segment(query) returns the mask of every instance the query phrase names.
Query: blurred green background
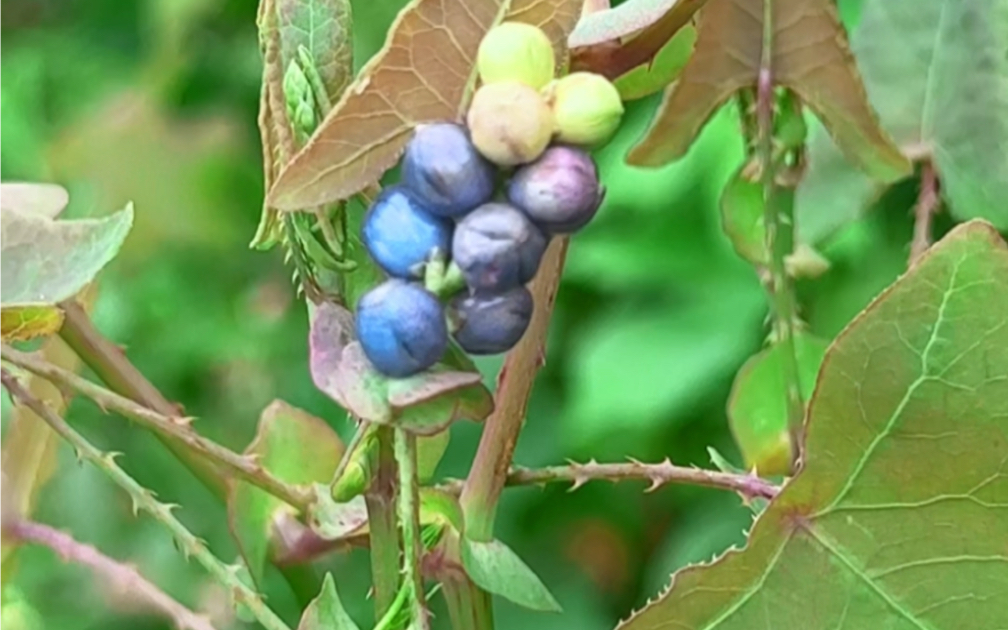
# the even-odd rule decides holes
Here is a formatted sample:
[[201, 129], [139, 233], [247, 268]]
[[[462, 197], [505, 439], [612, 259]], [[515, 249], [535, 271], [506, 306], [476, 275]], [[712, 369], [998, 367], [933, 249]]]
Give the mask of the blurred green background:
[[[277, 396], [325, 418], [344, 436], [349, 432], [339, 408], [314, 389], [307, 371], [306, 312], [295, 296], [280, 254], [249, 251], [262, 200], [261, 161], [256, 124], [260, 70], [255, 28], [256, 0], [4, 0], [2, 36], [2, 179], [59, 182], [72, 192], [67, 216], [102, 215], [135, 201], [136, 225], [122, 253], [102, 276], [94, 320], [171, 400], [181, 401], [202, 432], [240, 451], [252, 437], [259, 411]], [[741, 159], [734, 109], [719, 112], [685, 160], [659, 170], [632, 169], [620, 163], [627, 149], [643, 132], [660, 97], [629, 103], [624, 129], [597, 155], [609, 195], [599, 217], [573, 242], [549, 340], [547, 364], [539, 379], [516, 457], [526, 467], [563, 463], [564, 459], [618, 461], [626, 457], [710, 466], [705, 447], [712, 445], [738, 464], [723, 409], [733, 375], [765, 338], [766, 302], [754, 271], [737, 257], [720, 231], [717, 201], [721, 187]], [[606, 630], [668, 584], [670, 572], [687, 563], [703, 561], [744, 540], [751, 513], [730, 493], [672, 486], [644, 495], [642, 484], [592, 483], [571, 494], [564, 487], [510, 489], [498, 513], [497, 533], [537, 571], [565, 609], [563, 616], [529, 613], [500, 600], [496, 605], [499, 628]], [[138, 566], [143, 573], [190, 606], [219, 611], [225, 601], [199, 567], [182, 559], [165, 531], [146, 517], [133, 518], [127, 499], [94, 469], [78, 465], [69, 449], [61, 445], [58, 472], [42, 493], [35, 516]], [[833, 264], [827, 275], [799, 286], [804, 313], [814, 332], [830, 338], [905, 267], [914, 184], [906, 183], [891, 190], [867, 217], [820, 246]], [[122, 465], [163, 500], [180, 504], [180, 518], [225, 561], [238, 557], [227, 530], [225, 510], [154, 438], [84, 401], [74, 401], [68, 418], [102, 448], [125, 452]], [[167, 628], [160, 619], [136, 615], [128, 603], [104, 590], [83, 569], [63, 564], [45, 549], [25, 548], [7, 598], [19, 597], [42, 613], [45, 628], [58, 630]], [[362, 625], [370, 623], [368, 560], [365, 552], [325, 557], [317, 566], [334, 571], [342, 597]], [[354, 3], [357, 67], [379, 48], [401, 2], [360, 0]], [[457, 425], [440, 473], [463, 477], [480, 434], [478, 425]], [[267, 587], [270, 603], [293, 624], [298, 606], [280, 575], [272, 568]], [[845, 21], [856, 19], [859, 2], [840, 2]], [[442, 603], [435, 597], [436, 627], [448, 627]], [[501, 360], [481, 363], [491, 378]]]

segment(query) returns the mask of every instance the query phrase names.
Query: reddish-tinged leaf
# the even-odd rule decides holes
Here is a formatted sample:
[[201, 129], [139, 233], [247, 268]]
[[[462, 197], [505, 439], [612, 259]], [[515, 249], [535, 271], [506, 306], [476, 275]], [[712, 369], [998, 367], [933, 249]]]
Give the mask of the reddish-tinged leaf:
[[1008, 520], [1008, 248], [990, 225], [976, 220], [955, 229], [851, 323], [828, 350], [810, 403], [803, 467], [757, 519], [745, 549], [730, 552], [709, 565], [689, 567], [675, 574], [670, 590], [618, 628], [622, 630], [692, 629], [719, 630], [837, 629], [980, 630], [1008, 627], [1008, 559], [1005, 534]]
[[[421, 122], [437, 120], [461, 120], [475, 81], [474, 58], [484, 32], [503, 18], [507, 4], [499, 0], [415, 0], [404, 8], [392, 26], [385, 47], [370, 60], [307, 144], [281, 172], [268, 195], [267, 204], [283, 211], [296, 211], [348, 198], [376, 181], [396, 163], [414, 127]], [[540, 25], [563, 53], [562, 43], [578, 18], [580, 0], [519, 0], [511, 3], [508, 19]]]
[[[909, 163], [879, 127], [874, 113], [869, 105], [832, 0], [774, 0], [771, 6], [772, 27], [768, 43], [772, 48], [769, 70], [774, 83], [794, 90], [815, 112], [847, 155], [879, 179], [890, 181], [906, 176], [910, 171]], [[696, 49], [677, 83], [671, 87], [644, 139], [630, 151], [628, 162], [635, 165], [659, 166], [681, 157], [715, 109], [739, 89], [755, 86], [761, 69], [764, 44], [764, 0], [710, 0], [700, 12]]]
[[582, 17], [569, 37], [567, 44], [573, 49], [616, 40], [635, 34], [651, 26], [672, 13], [680, 27], [689, 22], [695, 12], [704, 4], [707, 0], [628, 0], [614, 8], [590, 13]]
[[[257, 457], [260, 464], [281, 480], [291, 484], [304, 485], [330, 481], [344, 450], [344, 446], [339, 437], [326, 422], [280, 400], [275, 400], [261, 414], [255, 438], [245, 452]], [[282, 511], [294, 512], [294, 508], [286, 504], [281, 500], [246, 482], [236, 481], [231, 484], [228, 496], [229, 525], [254, 581], [261, 584], [275, 521]]]

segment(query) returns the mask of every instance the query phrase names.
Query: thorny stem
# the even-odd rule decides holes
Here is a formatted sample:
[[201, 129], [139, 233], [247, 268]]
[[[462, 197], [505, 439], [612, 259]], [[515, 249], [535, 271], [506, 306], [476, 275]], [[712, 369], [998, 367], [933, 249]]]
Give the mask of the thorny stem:
[[47, 362], [36, 356], [5, 346], [0, 347], [0, 356], [4, 360], [58, 385], [70, 388], [91, 399], [103, 410], [110, 410], [130, 419], [162, 436], [169, 438], [209, 461], [229, 470], [237, 476], [303, 511], [307, 509], [312, 500], [309, 492], [279, 480], [250, 457], [239, 454], [199, 435], [189, 425], [189, 420], [176, 415], [166, 416], [101, 387], [69, 371]]
[[144, 603], [157, 610], [173, 621], [175, 626], [182, 630], [215, 630], [208, 619], [190, 610], [143, 577], [133, 566], [121, 563], [105, 555], [94, 547], [77, 541], [71, 536], [44, 524], [23, 520], [14, 520], [3, 524], [3, 534], [20, 541], [49, 547], [65, 561], [71, 561], [88, 567], [101, 579], [108, 582], [114, 589]]
[[914, 209], [914, 227], [909, 264], [912, 266], [927, 250], [930, 246], [932, 241], [932, 218], [939, 208], [938, 181], [937, 174], [932, 163], [928, 160], [923, 162], [922, 167], [920, 187], [918, 196]]
[[375, 614], [376, 619], [381, 619], [388, 611], [397, 595], [399, 588], [399, 563], [400, 549], [396, 518], [396, 462], [393, 446], [392, 428], [383, 427], [377, 432], [378, 448], [378, 464], [376, 473], [365, 496], [368, 517]]
[[[120, 348], [106, 338], [97, 330], [82, 306], [73, 300], [59, 304], [66, 317], [59, 335], [90, 369], [114, 392], [166, 416], [179, 416], [180, 407], [168, 401], [143, 375], [129, 360]], [[226, 481], [220, 470], [208, 460], [195, 457], [184, 444], [159, 434], [159, 438], [165, 445], [197, 478], [221, 500], [227, 495]]]
[[[573, 483], [572, 491], [589, 481], [600, 480], [618, 481], [639, 480], [651, 482], [647, 492], [667, 484], [682, 484], [734, 491], [749, 499], [758, 498], [772, 499], [781, 489], [768, 481], [754, 475], [736, 474], [674, 465], [667, 460], [656, 464], [647, 464], [635, 461], [626, 463], [600, 464], [593, 460], [584, 464], [572, 463], [566, 466], [555, 466], [539, 469], [513, 468], [506, 478], [506, 486], [516, 486], [566, 482]], [[438, 487], [453, 494], [460, 492], [462, 481], [452, 480]]]
[[394, 431], [395, 457], [399, 470], [398, 515], [402, 532], [403, 550], [403, 579], [412, 592], [410, 597], [411, 615], [411, 627], [420, 630], [429, 630], [429, 621], [425, 601], [425, 594], [420, 566], [422, 552], [420, 534], [416, 436], [398, 427]]
[[265, 603], [261, 597], [240, 580], [234, 567], [228, 567], [209, 551], [207, 547], [171, 514], [172, 507], [157, 501], [152, 492], [141, 486], [115, 463], [113, 455], [102, 453], [47, 406], [28, 392], [7, 370], [0, 370], [0, 381], [17, 403], [25, 405], [51, 426], [55, 432], [72, 445], [80, 457], [92, 463], [130, 495], [135, 510], [143, 510], [167, 528], [184, 554], [193, 556], [217, 581], [226, 587], [238, 603], [244, 604], [266, 630], [291, 630]]

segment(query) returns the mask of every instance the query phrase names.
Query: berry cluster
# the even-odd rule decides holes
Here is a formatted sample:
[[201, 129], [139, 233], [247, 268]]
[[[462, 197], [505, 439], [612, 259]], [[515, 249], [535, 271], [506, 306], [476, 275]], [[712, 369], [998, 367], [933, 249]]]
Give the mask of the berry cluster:
[[[418, 125], [406, 148], [401, 167], [402, 182], [385, 188], [365, 214], [361, 237], [372, 258], [391, 277], [361, 298], [356, 313], [357, 334], [365, 354], [378, 371], [390, 377], [407, 377], [435, 365], [446, 352], [450, 334], [467, 353], [483, 355], [506, 352], [520, 340], [529, 324], [535, 305], [526, 284], [534, 278], [550, 237], [577, 232], [593, 218], [604, 195], [593, 159], [583, 149], [606, 141], [618, 126], [623, 108], [617, 91], [603, 76], [578, 72], [554, 81], [554, 56], [549, 40], [540, 29], [520, 23], [505, 23], [491, 30], [481, 43], [476, 66], [483, 85], [474, 94], [464, 126], [449, 122]], [[505, 184], [498, 187], [499, 175], [504, 174]], [[448, 300], [447, 309], [436, 294]]]

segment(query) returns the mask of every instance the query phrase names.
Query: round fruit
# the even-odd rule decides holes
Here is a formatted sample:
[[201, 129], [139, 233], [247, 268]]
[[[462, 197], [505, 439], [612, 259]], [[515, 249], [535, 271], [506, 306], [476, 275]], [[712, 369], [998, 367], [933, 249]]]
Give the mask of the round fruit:
[[499, 354], [510, 349], [521, 339], [529, 324], [533, 311], [533, 299], [528, 289], [523, 286], [519, 286], [501, 294], [460, 296], [451, 303], [460, 320], [460, 327], [453, 335], [464, 350], [473, 355]]
[[362, 240], [373, 258], [390, 276], [402, 278], [419, 278], [424, 264], [435, 251], [447, 253], [452, 237], [452, 222], [433, 215], [409, 189], [402, 185], [393, 185], [383, 190], [374, 202], [365, 217], [362, 226]]
[[404, 183], [424, 204], [433, 213], [443, 217], [458, 218], [492, 198], [495, 185], [496, 169], [476, 150], [462, 126], [450, 123], [437, 123], [418, 126], [406, 148], [402, 166], [402, 178]]
[[538, 91], [516, 80], [484, 85], [474, 94], [467, 116], [467, 121], [473, 143], [485, 158], [500, 166], [511, 166], [530, 162], [537, 158], [549, 144], [554, 128], [553, 116], [547, 104]]
[[588, 154], [575, 148], [560, 145], [548, 148], [538, 160], [517, 170], [507, 187], [507, 196], [510, 202], [523, 211], [544, 231], [551, 234], [568, 234], [576, 231], [588, 223], [594, 216], [602, 200], [604, 192], [600, 187], [596, 165]]
[[548, 96], [555, 120], [558, 140], [584, 146], [595, 146], [603, 143], [609, 139], [619, 126], [624, 110], [619, 92], [609, 80], [598, 74], [587, 72], [576, 72], [557, 80], [548, 90]]
[[519, 22], [505, 22], [489, 30], [481, 41], [477, 55], [477, 69], [480, 77], [484, 84], [506, 81], [518, 81], [538, 90], [548, 84], [554, 78], [555, 60], [553, 48], [546, 34], [539, 27]]
[[534, 277], [547, 244], [547, 239], [525, 214], [507, 203], [492, 202], [479, 207], [459, 222], [456, 228], [452, 245], [452, 260], [460, 269], [471, 291], [475, 293], [499, 293], [527, 283]]
[[378, 371], [390, 377], [404, 378], [425, 370], [439, 361], [447, 349], [448, 334], [442, 305], [434, 296], [421, 287], [396, 279], [390, 279], [365, 294], [359, 301], [356, 314], [356, 326], [358, 338], [364, 353]]

